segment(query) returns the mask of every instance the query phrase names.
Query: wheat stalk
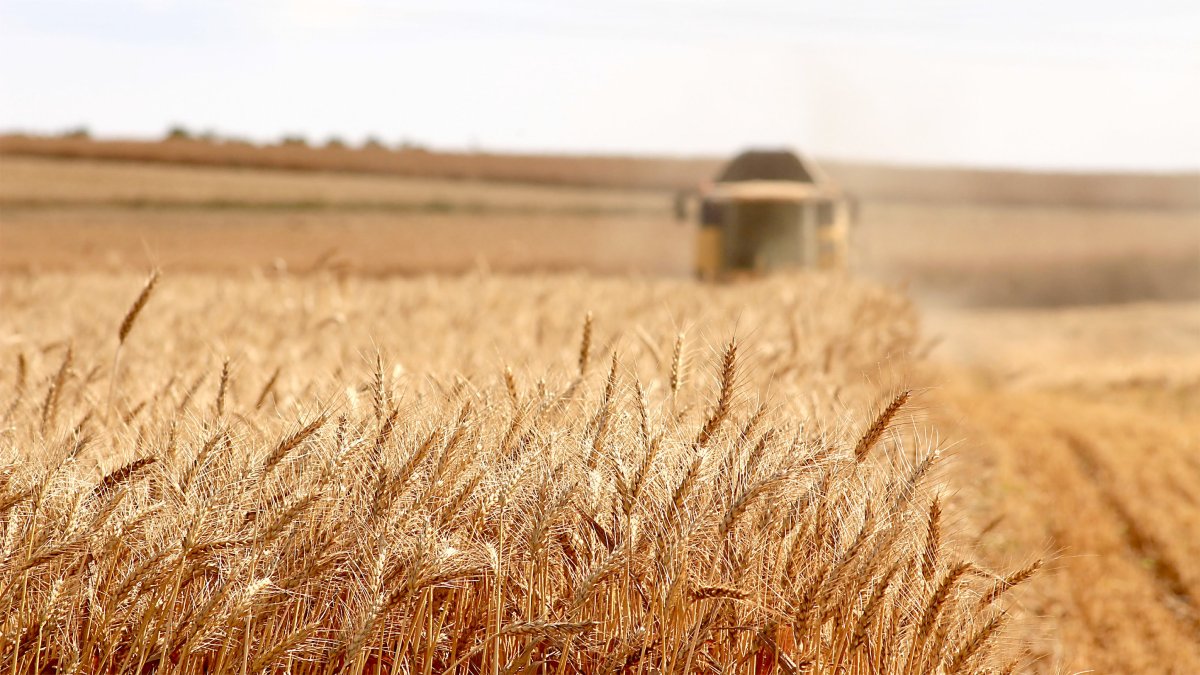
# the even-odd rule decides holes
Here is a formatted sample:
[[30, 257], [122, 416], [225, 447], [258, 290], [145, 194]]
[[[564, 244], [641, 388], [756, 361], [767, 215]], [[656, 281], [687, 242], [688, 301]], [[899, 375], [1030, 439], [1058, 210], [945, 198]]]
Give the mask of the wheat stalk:
[[593, 315], [589, 311], [585, 316], [583, 326], [578, 361], [579, 374], [581, 378], [586, 375], [590, 359], [592, 342], [593, 322]]
[[686, 365], [684, 347], [685, 333], [679, 332], [676, 336], [674, 343], [672, 357], [669, 384], [672, 400], [676, 400], [680, 390], [684, 383]]
[[215, 403], [216, 416], [219, 418], [224, 416], [225, 402], [229, 381], [230, 373], [230, 361], [227, 357], [223, 362], [218, 387], [218, 391]]
[[702, 586], [698, 586], [690, 590], [689, 595], [692, 600], [696, 602], [711, 599], [721, 599], [744, 600], [750, 597], [751, 593], [745, 590], [730, 586], [716, 585], [706, 585]]
[[123, 345], [154, 290], [159, 280], [159, 270], [153, 270], [147, 279], [141, 291], [124, 316], [118, 329], [118, 344]]
[[323, 413], [314, 418], [311, 422], [279, 441], [271, 452], [265, 459], [260, 470], [264, 475], [270, 473], [275, 466], [279, 464], [287, 455], [320, 429], [328, 420], [328, 413]]
[[974, 567], [969, 562], [959, 562], [949, 569], [935, 590], [930, 596], [925, 605], [917, 630], [916, 638], [918, 643], [922, 643], [932, 631], [937, 620], [950, 597], [955, 584], [968, 572]]
[[909, 399], [911, 394], [911, 390], [905, 390], [898, 393], [891, 401], [877, 416], [858, 441], [854, 449], [854, 456], [857, 461], [862, 462], [871, 450], [883, 435], [893, 418]]
[[110, 379], [107, 408], [108, 412], [107, 418], [111, 420], [117, 384], [120, 373], [120, 359], [124, 345], [137, 320], [150, 298], [159, 280], [159, 272], [155, 268], [147, 279], [141, 291], [127, 311], [119, 325], [117, 334], [118, 342], [114, 353]]
[[940, 530], [941, 510], [940, 497], [935, 497], [930, 506], [927, 522], [926, 540], [921, 559], [921, 570], [923, 578], [928, 582], [932, 580], [937, 569], [938, 555], [940, 544]]
[[971, 658], [982, 649], [995, 634], [1003, 623], [1003, 615], [996, 615], [975, 633], [956, 651], [946, 667], [946, 672], [952, 675], [962, 672]]
[[108, 494], [117, 487], [127, 482], [144, 469], [157, 461], [157, 457], [145, 457], [130, 462], [106, 475], [96, 487], [93, 492], [93, 498], [100, 498]]
[[40, 433], [45, 437], [56, 418], [62, 391], [71, 369], [74, 351], [72, 346], [68, 345], [62, 362], [51, 382], [42, 408]]
[[1039, 558], [1029, 565], [996, 582], [990, 590], [979, 599], [979, 610], [983, 609], [997, 601], [1000, 597], [1010, 589], [1025, 582], [1034, 576], [1044, 563]]

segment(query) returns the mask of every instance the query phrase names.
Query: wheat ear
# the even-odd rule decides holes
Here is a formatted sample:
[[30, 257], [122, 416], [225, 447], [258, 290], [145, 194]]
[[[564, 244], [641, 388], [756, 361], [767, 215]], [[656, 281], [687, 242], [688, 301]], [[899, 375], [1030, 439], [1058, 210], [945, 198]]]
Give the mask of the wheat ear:
[[1041, 568], [1043, 561], [1039, 559], [994, 584], [992, 588], [980, 599], [979, 606], [981, 610], [996, 601], [1010, 589], [1028, 580]]
[[589, 363], [592, 342], [593, 324], [593, 314], [589, 311], [585, 316], [582, 331], [580, 350], [578, 358], [579, 375], [582, 377], [586, 375]]
[[935, 497], [930, 507], [928, 520], [925, 546], [921, 560], [921, 570], [923, 578], [927, 581], [931, 581], [936, 571], [938, 554], [940, 545], [940, 524], [941, 512], [940, 497]]
[[897, 394], [889, 404], [881, 411], [872, 424], [860, 438], [854, 450], [855, 459], [860, 462], [864, 460], [870, 451], [883, 435], [891, 421], [900, 409], [908, 400], [911, 394], [911, 390], [905, 390]]
[[159, 280], [159, 272], [156, 268], [151, 273], [138, 296], [125, 315], [118, 329], [118, 342], [114, 355], [112, 371], [110, 375], [110, 383], [108, 399], [108, 419], [111, 419], [112, 410], [115, 396], [116, 385], [119, 378], [120, 362], [123, 347], [137, 319], [149, 300]]

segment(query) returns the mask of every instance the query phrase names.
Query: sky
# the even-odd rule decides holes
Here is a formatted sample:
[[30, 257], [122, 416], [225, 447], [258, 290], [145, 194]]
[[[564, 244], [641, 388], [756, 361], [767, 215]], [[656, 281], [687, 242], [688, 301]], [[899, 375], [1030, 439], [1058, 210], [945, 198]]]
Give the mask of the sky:
[[747, 146], [789, 146], [819, 157], [904, 164], [1105, 171], [1200, 170], [1200, 2], [1053, 1], [957, 2], [854, 0], [838, 3], [791, 0], [423, 1], [339, 0], [0, 0], [0, 130], [49, 133], [83, 125], [98, 137], [159, 138], [172, 124], [260, 141], [296, 133], [318, 142], [334, 136], [354, 143], [372, 135], [390, 143], [406, 140], [437, 148], [507, 151], [725, 155]]

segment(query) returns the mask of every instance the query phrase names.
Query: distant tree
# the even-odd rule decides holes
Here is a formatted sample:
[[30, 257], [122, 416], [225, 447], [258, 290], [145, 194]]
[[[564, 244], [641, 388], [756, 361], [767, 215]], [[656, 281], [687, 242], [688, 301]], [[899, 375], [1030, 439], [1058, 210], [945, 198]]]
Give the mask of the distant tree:
[[378, 150], [385, 150], [386, 148], [385, 144], [377, 136], [368, 136], [365, 140], [362, 146], [363, 149]]
[[91, 135], [89, 129], [83, 125], [69, 130], [62, 133], [63, 138], [72, 139], [90, 139]]
[[427, 148], [423, 145], [410, 139], [405, 138], [400, 141], [399, 148], [401, 151], [416, 152], [426, 152]]
[[173, 125], [168, 129], [165, 140], [188, 140], [192, 138], [191, 132], [181, 125]]
[[340, 137], [334, 136], [328, 139], [325, 144], [325, 147], [331, 149], [343, 149], [346, 147], [346, 143]]
[[308, 142], [307, 139], [300, 135], [285, 135], [280, 141], [280, 145], [287, 146], [308, 146]]

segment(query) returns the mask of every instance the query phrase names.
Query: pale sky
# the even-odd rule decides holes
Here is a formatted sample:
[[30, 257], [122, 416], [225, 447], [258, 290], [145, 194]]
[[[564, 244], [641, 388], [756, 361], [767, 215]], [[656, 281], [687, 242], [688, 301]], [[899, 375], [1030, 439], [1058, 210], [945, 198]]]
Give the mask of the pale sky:
[[0, 131], [53, 132], [83, 124], [103, 137], [160, 137], [171, 124], [268, 141], [293, 132], [320, 142], [333, 134], [355, 143], [370, 134], [392, 143], [405, 138], [438, 148], [566, 152], [727, 154], [747, 145], [788, 145], [820, 157], [905, 163], [1048, 169], [1119, 170], [1200, 170], [1200, 2], [1164, 2], [1013, 0], [992, 3], [864, 0], [838, 3], [782, 0], [433, 1], [323, 0], [0, 0]]

